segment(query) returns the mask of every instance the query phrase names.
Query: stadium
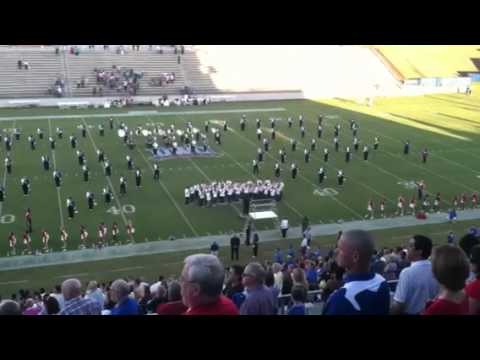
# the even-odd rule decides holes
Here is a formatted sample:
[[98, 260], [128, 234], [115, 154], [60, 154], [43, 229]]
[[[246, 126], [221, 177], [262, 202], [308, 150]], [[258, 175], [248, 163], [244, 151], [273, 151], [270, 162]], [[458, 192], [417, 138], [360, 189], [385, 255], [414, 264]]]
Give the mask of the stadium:
[[[0, 176], [0, 313], [49, 314], [75, 314], [64, 309], [68, 297], [88, 314], [167, 313], [264, 315], [269, 314], [360, 314], [480, 313], [478, 209], [480, 141], [480, 45], [409, 46], [405, 45], [311, 46], [83, 45], [6, 46], [0, 46], [0, 151], [5, 165]], [[428, 265], [429, 306], [409, 303], [406, 288], [421, 289], [421, 277], [415, 278], [413, 263]], [[447, 270], [454, 258], [469, 268], [461, 287], [441, 271], [459, 276], [460, 269]], [[223, 295], [202, 294], [216, 282]], [[348, 304], [348, 290], [366, 293]], [[372, 306], [384, 289], [387, 304]], [[371, 281], [354, 277], [372, 273]]]

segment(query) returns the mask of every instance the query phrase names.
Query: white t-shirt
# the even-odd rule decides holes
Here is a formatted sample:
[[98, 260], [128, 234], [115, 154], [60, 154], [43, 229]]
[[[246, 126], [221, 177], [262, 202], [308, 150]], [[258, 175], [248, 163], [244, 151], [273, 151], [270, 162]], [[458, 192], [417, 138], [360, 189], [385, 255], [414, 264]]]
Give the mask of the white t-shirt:
[[393, 299], [397, 302], [405, 305], [404, 313], [411, 314], [420, 314], [425, 308], [427, 301], [434, 299], [437, 295], [439, 291], [439, 285], [432, 272], [432, 266], [430, 260], [422, 260], [414, 262], [408, 267], [402, 270], [400, 274], [394, 297]]
[[281, 220], [280, 228], [283, 229], [288, 229], [289, 226], [288, 221], [287, 219], [282, 219], [284, 220]]

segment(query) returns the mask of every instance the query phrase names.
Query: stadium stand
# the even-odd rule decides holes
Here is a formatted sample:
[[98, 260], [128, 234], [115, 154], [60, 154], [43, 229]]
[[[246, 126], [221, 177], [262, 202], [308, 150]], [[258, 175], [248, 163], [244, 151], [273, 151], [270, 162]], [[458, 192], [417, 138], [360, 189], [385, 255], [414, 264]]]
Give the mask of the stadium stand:
[[[218, 272], [224, 283], [220, 301], [216, 294], [211, 305], [198, 307], [192, 314], [215, 313], [235, 314], [232, 306], [236, 306], [241, 315], [242, 305], [246, 298], [244, 277], [253, 276], [259, 278], [263, 289], [261, 294], [256, 294], [256, 302], [264, 303], [271, 294], [275, 300], [276, 315], [297, 314], [300, 307], [304, 315], [321, 315], [330, 299], [332, 294], [341, 289], [352, 280], [344, 269], [338, 265], [339, 257], [349, 257], [348, 252], [339, 255], [346, 243], [344, 239], [343, 245], [339, 242], [337, 248], [309, 249], [305, 254], [299, 249], [290, 248], [284, 252], [278, 248], [270, 259], [263, 259], [263, 263], [251, 263], [246, 266], [235, 265], [226, 268], [228, 275], [224, 277], [220, 268]], [[181, 287], [182, 278], [187, 272], [190, 278], [187, 282], [202, 281], [210, 281], [211, 274], [206, 278], [202, 279], [202, 266], [223, 267], [215, 255], [195, 255], [187, 258], [184, 270], [178, 281], [172, 278], [166, 279], [161, 275], [156, 281], [147, 282], [142, 278], [128, 278], [100, 283], [93, 281], [83, 285], [87, 289], [74, 299], [75, 306], [72, 306], [72, 296], [68, 295], [70, 300], [66, 302], [62, 292], [69, 291], [72, 283], [78, 287], [78, 280], [65, 280], [63, 288], [59, 285], [49, 292], [42, 288], [37, 291], [22, 289], [0, 303], [0, 315], [19, 315], [18, 308], [15, 304], [19, 305], [23, 315], [51, 315], [61, 313], [65, 306], [70, 307], [66, 314], [100, 314], [100, 309], [103, 315], [127, 314], [150, 315], [181, 315], [188, 309], [182, 304]], [[416, 258], [405, 256], [407, 250], [415, 252], [416, 248], [405, 249], [397, 247], [383, 249], [374, 252], [369, 261], [369, 275], [387, 282], [392, 305], [398, 279], [404, 269], [411, 269]], [[466, 294], [463, 298], [478, 301], [475, 290], [479, 284], [479, 268], [480, 240], [470, 233], [462, 237], [457, 245], [446, 245], [458, 247], [458, 251], [468, 256], [473, 266], [473, 271], [466, 282]], [[118, 296], [112, 296], [112, 285], [121, 283], [124, 288], [124, 295], [120, 301]], [[248, 314], [263, 313], [264, 309], [253, 307], [250, 301]], [[298, 286], [304, 287], [305, 298], [298, 302]], [[433, 267], [429, 259], [421, 261], [422, 266]], [[187, 266], [192, 266], [196, 264], [191, 272]], [[353, 241], [350, 246], [360, 246]], [[435, 276], [445, 276], [437, 272]], [[349, 267], [356, 266], [351, 262]], [[302, 281], [309, 285], [301, 285]], [[194, 276], [197, 271], [199, 277]], [[95, 306], [92, 301], [98, 302]]]

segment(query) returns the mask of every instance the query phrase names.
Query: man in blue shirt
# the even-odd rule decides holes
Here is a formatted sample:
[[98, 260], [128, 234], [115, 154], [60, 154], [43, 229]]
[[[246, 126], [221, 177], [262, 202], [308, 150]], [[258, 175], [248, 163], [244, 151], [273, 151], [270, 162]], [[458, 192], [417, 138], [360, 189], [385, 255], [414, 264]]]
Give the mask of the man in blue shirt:
[[323, 313], [326, 315], [387, 315], [389, 312], [390, 300], [390, 292], [389, 287], [386, 281], [382, 276], [369, 271], [369, 266], [370, 260], [374, 251], [374, 240], [368, 232], [361, 230], [352, 230], [343, 233], [339, 240], [336, 261], [340, 267], [346, 269], [347, 273], [344, 285], [330, 296], [325, 306]]
[[290, 244], [287, 252], [287, 255], [293, 257], [295, 256], [295, 252], [293, 248], [292, 244]]
[[116, 302], [116, 306], [112, 309], [111, 314], [114, 315], [140, 315], [139, 307], [136, 301], [129, 297], [130, 292], [130, 288], [126, 281], [120, 279], [113, 282], [111, 286], [112, 296], [112, 301]]
[[452, 246], [455, 242], [455, 235], [451, 230], [448, 234], [447, 239], [448, 244], [452, 244]]

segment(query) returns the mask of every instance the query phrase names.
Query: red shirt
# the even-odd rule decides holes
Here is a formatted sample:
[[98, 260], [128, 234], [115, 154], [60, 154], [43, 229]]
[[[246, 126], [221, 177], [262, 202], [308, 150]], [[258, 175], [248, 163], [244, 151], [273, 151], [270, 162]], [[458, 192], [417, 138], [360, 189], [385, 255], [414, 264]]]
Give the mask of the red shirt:
[[442, 299], [437, 299], [424, 311], [423, 315], [468, 315], [469, 311], [468, 296], [465, 296], [463, 302], [459, 304], [448, 300]]
[[239, 311], [233, 302], [229, 299], [222, 295], [221, 295], [217, 302], [210, 304], [204, 305], [200, 305], [194, 308], [190, 308], [186, 311], [184, 315], [239, 315]]
[[[480, 279], [475, 279], [475, 280], [466, 285], [465, 291], [468, 297], [478, 301], [480, 301]], [[480, 313], [475, 314], [478, 315], [480, 315]]]
[[160, 315], [182, 315], [189, 309], [180, 301], [176, 302], [172, 302], [158, 305], [156, 309], [156, 313]]

